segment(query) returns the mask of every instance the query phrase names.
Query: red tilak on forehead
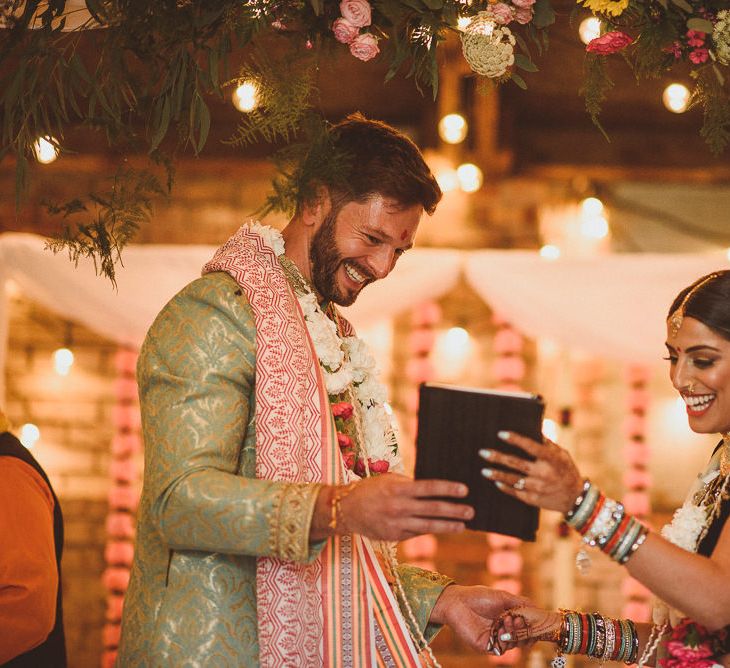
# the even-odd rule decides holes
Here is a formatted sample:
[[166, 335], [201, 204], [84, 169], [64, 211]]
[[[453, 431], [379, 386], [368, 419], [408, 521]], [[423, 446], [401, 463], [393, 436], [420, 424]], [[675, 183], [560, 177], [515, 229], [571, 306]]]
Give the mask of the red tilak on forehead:
[[402, 235], [401, 233], [400, 240], [403, 241], [407, 236], [407, 230], [403, 230]]

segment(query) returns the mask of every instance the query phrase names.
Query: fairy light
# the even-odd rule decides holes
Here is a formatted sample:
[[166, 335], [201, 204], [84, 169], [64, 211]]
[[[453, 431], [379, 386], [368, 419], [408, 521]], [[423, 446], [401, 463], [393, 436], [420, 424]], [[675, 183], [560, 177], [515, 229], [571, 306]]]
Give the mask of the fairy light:
[[259, 90], [256, 83], [252, 81], [244, 81], [233, 91], [232, 100], [234, 105], [240, 112], [252, 112], [258, 105]]
[[54, 364], [54, 368], [57, 374], [61, 376], [67, 376], [74, 362], [74, 354], [69, 348], [60, 348], [55, 351], [53, 355]]
[[603, 239], [609, 235], [609, 226], [607, 220], [602, 216], [592, 216], [586, 218], [581, 222], [580, 229], [582, 235], [587, 238], [597, 240]]
[[456, 172], [461, 189], [465, 192], [469, 193], [476, 192], [483, 185], [483, 173], [479, 167], [472, 163], [464, 163], [457, 168]]
[[686, 111], [689, 105], [690, 96], [690, 92], [688, 88], [682, 84], [678, 83], [672, 83], [665, 88], [662, 95], [662, 100], [665, 107], [670, 111], [674, 113], [682, 113]]
[[23, 446], [31, 450], [40, 438], [40, 430], [35, 424], [27, 423], [20, 428], [20, 440]]
[[43, 164], [48, 164], [56, 160], [59, 153], [57, 141], [52, 137], [48, 136], [38, 138], [33, 146], [34, 153], [37, 161]]
[[604, 206], [601, 200], [595, 197], [588, 197], [581, 201], [581, 211], [584, 216], [599, 216], [603, 214]]
[[457, 26], [460, 31], [464, 31], [470, 24], [472, 19], [470, 18], [472, 17], [459, 17], [457, 20]]
[[541, 247], [539, 254], [541, 257], [547, 260], [557, 260], [561, 255], [561, 251], [559, 247], [552, 244], [548, 244]]
[[447, 169], [437, 172], [436, 179], [440, 188], [444, 193], [456, 190], [459, 188], [460, 184], [456, 171], [452, 169]]
[[440, 121], [438, 125], [439, 135], [444, 142], [451, 144], [457, 144], [462, 142], [466, 138], [468, 130], [468, 125], [466, 119], [461, 115], [457, 113], [453, 113], [444, 116]]
[[601, 28], [602, 28], [600, 19], [594, 16], [592, 16], [582, 20], [578, 30], [581, 41], [585, 44], [587, 44], [601, 35]]

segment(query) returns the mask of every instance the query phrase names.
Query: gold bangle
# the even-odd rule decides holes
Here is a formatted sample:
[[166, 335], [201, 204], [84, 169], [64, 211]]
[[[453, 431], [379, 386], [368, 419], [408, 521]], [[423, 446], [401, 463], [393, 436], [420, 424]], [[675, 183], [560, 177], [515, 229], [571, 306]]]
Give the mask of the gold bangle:
[[353, 482], [347, 485], [334, 487], [334, 492], [330, 497], [329, 503], [330, 505], [330, 521], [328, 526], [335, 534], [339, 523], [341, 528], [345, 528], [344, 522], [342, 515], [341, 502], [352, 490], [357, 483]]

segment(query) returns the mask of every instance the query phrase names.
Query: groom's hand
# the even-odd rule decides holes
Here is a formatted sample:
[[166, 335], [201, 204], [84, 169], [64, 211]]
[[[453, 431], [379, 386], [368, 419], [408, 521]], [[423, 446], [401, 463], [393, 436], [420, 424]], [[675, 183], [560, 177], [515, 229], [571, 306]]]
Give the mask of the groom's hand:
[[[363, 479], [341, 498], [336, 533], [358, 533], [376, 540], [400, 541], [425, 533], [452, 533], [464, 530], [466, 522], [475, 515], [472, 507], [462, 504], [428, 497], [464, 498], [469, 490], [464, 484], [441, 480], [414, 480], [398, 474], [388, 473]], [[322, 490], [316, 505], [309, 540], [317, 540], [332, 534], [327, 529], [332, 510], [331, 503], [333, 488], [327, 487]]]
[[505, 591], [489, 588], [485, 586], [462, 586], [453, 584], [446, 587], [437, 601], [430, 616], [430, 622], [449, 625], [460, 639], [473, 649], [480, 652], [491, 650], [490, 639], [495, 624], [502, 613], [510, 608], [527, 605], [527, 598], [513, 595]]

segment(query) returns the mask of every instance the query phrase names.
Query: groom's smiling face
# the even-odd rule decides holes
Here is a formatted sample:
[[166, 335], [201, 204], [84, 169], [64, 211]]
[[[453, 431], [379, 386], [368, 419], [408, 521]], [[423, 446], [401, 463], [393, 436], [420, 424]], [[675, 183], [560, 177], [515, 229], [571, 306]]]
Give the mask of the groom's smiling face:
[[393, 201], [376, 195], [362, 202], [349, 202], [329, 213], [314, 234], [309, 251], [313, 284], [321, 299], [343, 306], [351, 305], [365, 286], [388, 275], [401, 255], [413, 245], [413, 241], [423, 210], [419, 204], [404, 208]]

